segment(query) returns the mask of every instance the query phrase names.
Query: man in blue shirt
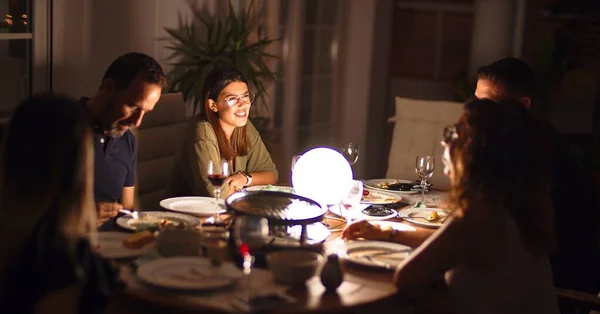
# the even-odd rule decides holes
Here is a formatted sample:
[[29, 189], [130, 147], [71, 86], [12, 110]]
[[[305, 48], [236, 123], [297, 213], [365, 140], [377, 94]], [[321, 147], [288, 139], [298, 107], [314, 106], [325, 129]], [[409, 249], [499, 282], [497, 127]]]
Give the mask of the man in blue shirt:
[[166, 86], [166, 80], [161, 67], [155, 59], [142, 53], [132, 52], [119, 57], [110, 65], [105, 73], [97, 93], [91, 98], [81, 98], [80, 103], [86, 106], [93, 121], [93, 133], [95, 161], [94, 172], [94, 193], [99, 223], [104, 223], [117, 215], [120, 208], [133, 209], [134, 199], [135, 174], [137, 155], [135, 136], [129, 129], [140, 125], [145, 114], [153, 110], [161, 95], [162, 88]]

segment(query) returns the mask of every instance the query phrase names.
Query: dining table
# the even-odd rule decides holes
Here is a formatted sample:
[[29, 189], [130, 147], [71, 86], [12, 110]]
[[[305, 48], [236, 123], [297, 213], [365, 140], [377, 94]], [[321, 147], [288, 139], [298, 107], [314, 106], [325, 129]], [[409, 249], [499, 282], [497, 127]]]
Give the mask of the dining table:
[[[192, 291], [178, 291], [149, 285], [137, 277], [131, 260], [114, 261], [121, 269], [121, 279], [125, 284], [125, 288], [114, 297], [109, 312], [114, 313], [215, 313], [244, 312], [232, 306], [232, 300], [256, 292], [267, 293], [271, 292], [284, 293], [296, 300], [292, 303], [272, 308], [260, 312], [269, 313], [355, 313], [369, 311], [378, 311], [398, 313], [453, 313], [450, 309], [448, 293], [442, 281], [435, 285], [422, 297], [410, 299], [399, 296], [393, 282], [394, 270], [357, 265], [344, 259], [339, 259], [343, 274], [343, 283], [333, 292], [328, 292], [322, 284], [318, 274], [301, 285], [292, 286], [275, 283], [273, 275], [268, 269], [254, 268], [249, 276], [244, 276], [235, 286], [220, 290], [200, 292]], [[323, 221], [331, 233], [323, 245], [323, 256], [336, 252], [345, 245], [341, 235], [346, 225], [346, 219], [328, 211]], [[432, 207], [442, 207], [446, 192], [433, 189], [425, 194], [425, 205]], [[422, 199], [420, 194], [403, 195], [401, 202], [394, 205], [398, 209], [410, 207]], [[422, 228], [397, 217], [386, 220], [417, 229]]]

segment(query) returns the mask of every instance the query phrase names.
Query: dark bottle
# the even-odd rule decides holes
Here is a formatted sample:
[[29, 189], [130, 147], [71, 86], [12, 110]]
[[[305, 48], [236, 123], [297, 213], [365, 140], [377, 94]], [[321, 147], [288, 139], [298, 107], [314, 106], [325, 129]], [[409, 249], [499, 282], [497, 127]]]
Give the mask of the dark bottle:
[[321, 282], [328, 292], [333, 292], [342, 284], [344, 275], [341, 269], [339, 259], [337, 254], [332, 254], [328, 256], [326, 263], [322, 268], [320, 276]]

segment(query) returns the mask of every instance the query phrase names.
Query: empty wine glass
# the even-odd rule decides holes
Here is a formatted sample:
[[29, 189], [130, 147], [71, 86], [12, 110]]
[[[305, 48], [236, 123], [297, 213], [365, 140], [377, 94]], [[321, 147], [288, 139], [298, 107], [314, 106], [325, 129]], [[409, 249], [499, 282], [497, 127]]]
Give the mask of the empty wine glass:
[[350, 142], [343, 146], [340, 151], [343, 156], [347, 159], [350, 164], [350, 165], [354, 165], [357, 161], [359, 156], [359, 151], [358, 144], [357, 144]]
[[213, 219], [217, 222], [219, 217], [219, 213], [221, 209], [219, 203], [220, 196], [222, 187], [226, 178], [230, 175], [230, 167], [227, 161], [223, 160], [219, 163], [214, 163], [212, 160], [208, 162], [207, 169], [208, 178], [212, 185], [213, 185], [215, 198], [215, 211]]
[[434, 169], [435, 165], [435, 158], [431, 156], [416, 156], [416, 162], [415, 171], [419, 176], [421, 180], [422, 199], [420, 203], [424, 203], [424, 194], [426, 187], [426, 180], [430, 178], [433, 174]]
[[300, 159], [301, 155], [294, 155], [291, 160], [290, 175], [290, 181], [291, 183], [292, 179], [291, 173], [293, 173], [294, 168], [298, 160]]
[[359, 205], [363, 195], [363, 185], [362, 181], [357, 180], [353, 180], [350, 190], [347, 196], [341, 200], [340, 211], [340, 215], [343, 208], [347, 209], [346, 210], [346, 223], [349, 225], [352, 221], [351, 209], [355, 206]]

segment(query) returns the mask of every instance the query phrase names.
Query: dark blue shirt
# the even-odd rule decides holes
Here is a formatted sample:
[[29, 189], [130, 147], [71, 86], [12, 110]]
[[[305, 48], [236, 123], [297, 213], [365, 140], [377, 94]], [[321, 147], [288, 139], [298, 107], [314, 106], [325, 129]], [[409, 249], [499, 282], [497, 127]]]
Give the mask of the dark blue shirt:
[[[135, 137], [131, 131], [127, 131], [121, 137], [112, 137], [105, 135], [99, 123], [95, 122], [93, 126], [94, 154], [94, 192], [95, 202], [120, 202], [124, 187], [131, 187], [135, 185], [135, 174], [137, 155]], [[84, 106], [88, 99], [83, 97], [80, 101]]]

